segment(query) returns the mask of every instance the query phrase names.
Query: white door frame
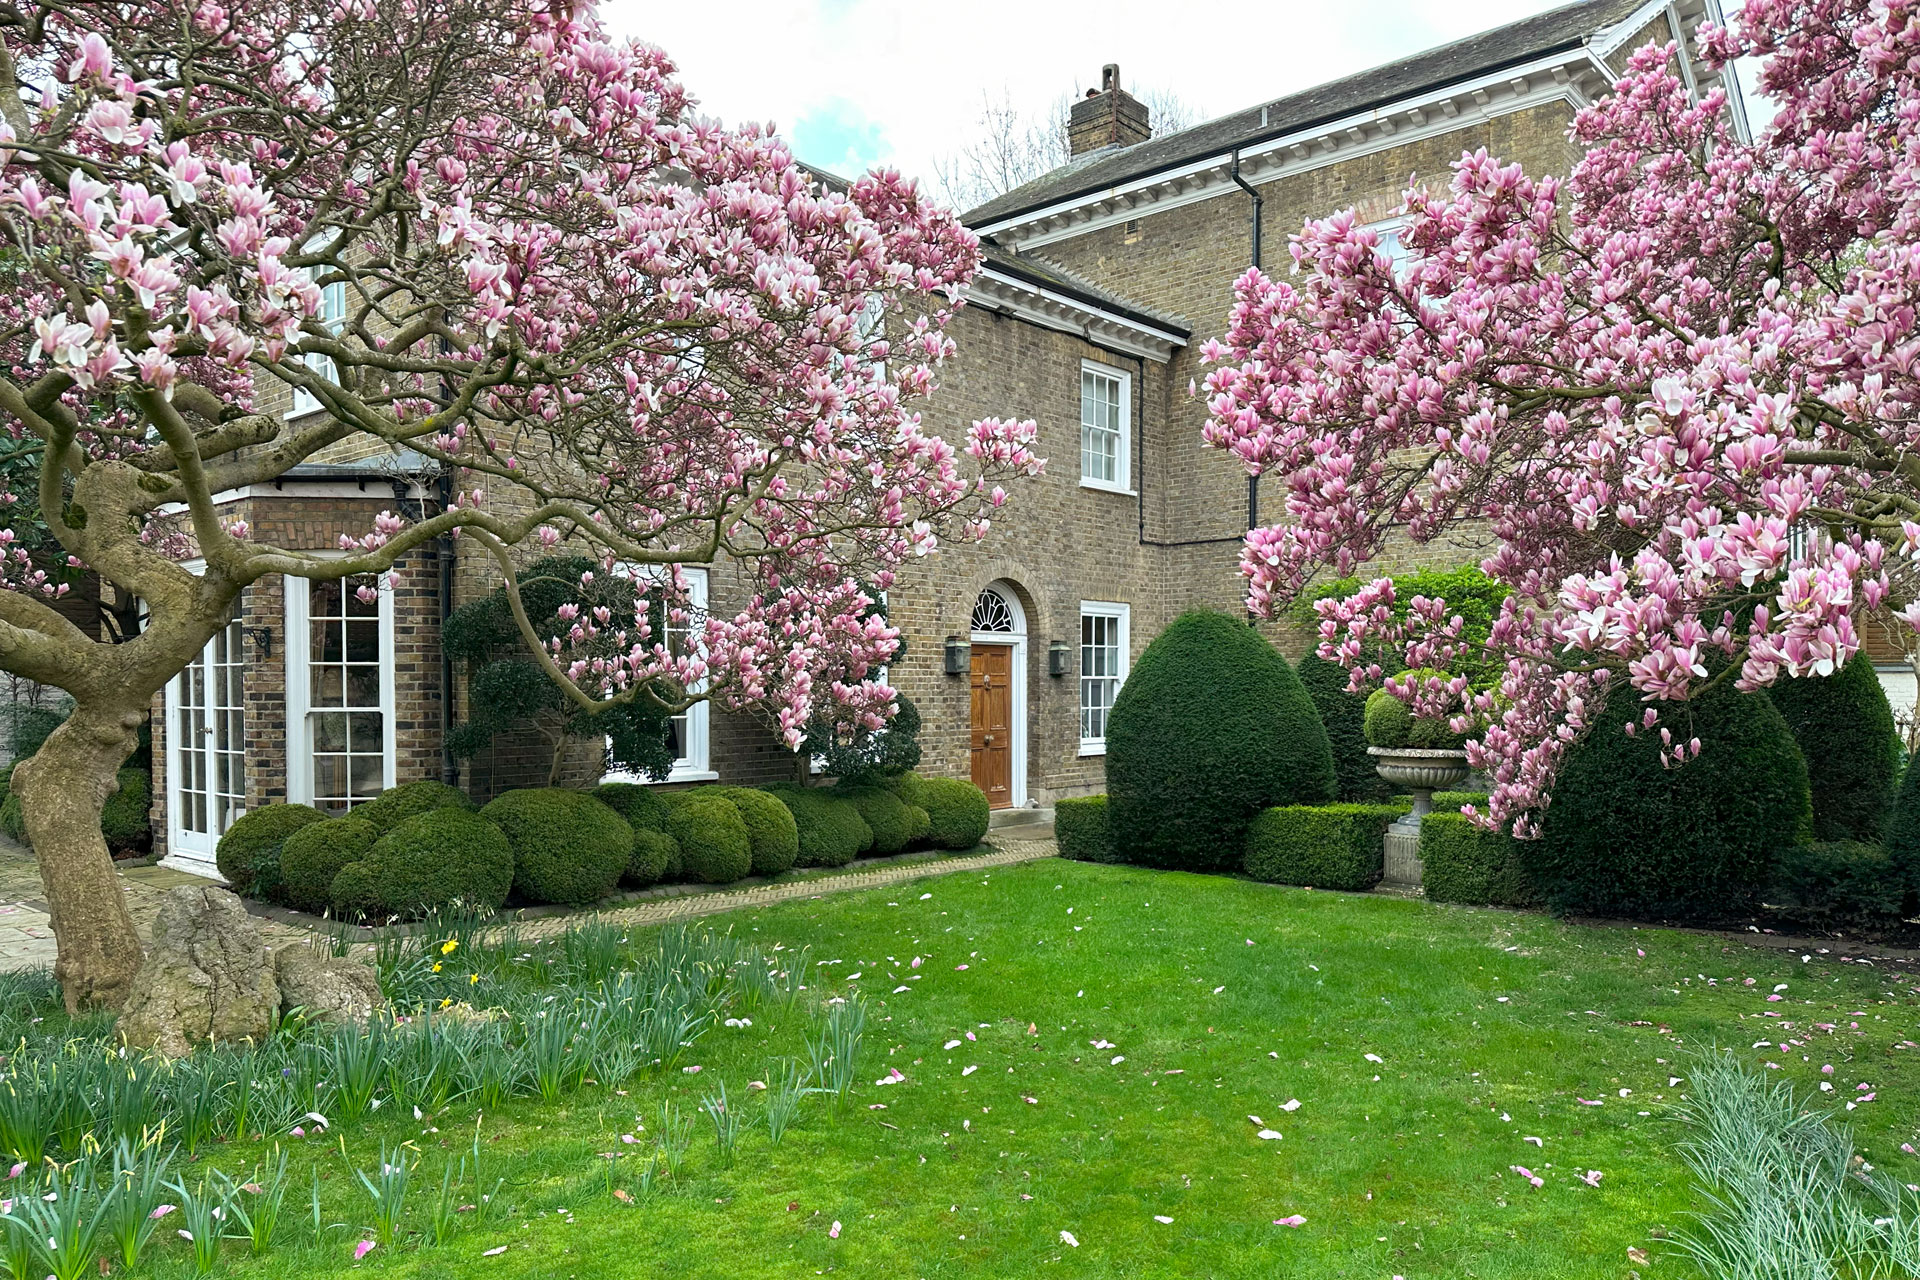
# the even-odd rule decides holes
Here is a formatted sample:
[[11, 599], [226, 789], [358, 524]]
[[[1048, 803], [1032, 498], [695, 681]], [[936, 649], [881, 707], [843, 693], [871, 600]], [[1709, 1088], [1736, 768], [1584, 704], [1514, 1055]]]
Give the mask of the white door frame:
[[[216, 707], [214, 670], [209, 655], [218, 638], [211, 639], [165, 686], [163, 698], [163, 742], [165, 747], [167, 852], [159, 864], [223, 883], [214, 855], [220, 833], [189, 831], [183, 826], [187, 807], [181, 788], [184, 777], [183, 756], [188, 739], [183, 726], [182, 692], [190, 668], [200, 666], [205, 709]], [[245, 812], [245, 697], [240, 706], [242, 718], [242, 778], [239, 811]], [[201, 746], [208, 747], [208, 794], [211, 801], [215, 772], [211, 745], [203, 741]], [[197, 575], [205, 572], [204, 560], [195, 559], [182, 562], [182, 567]], [[221, 630], [230, 637], [239, 619], [240, 602], [235, 602], [235, 616]]]
[[[1012, 747], [1010, 765], [1010, 802], [1012, 808], [1024, 808], [1028, 802], [1027, 763], [1028, 712], [1027, 698], [1027, 622], [1023, 608], [1015, 592], [1001, 581], [995, 581], [982, 590], [991, 590], [1005, 601], [1013, 617], [1015, 630], [1011, 632], [972, 632], [969, 637], [974, 644], [1003, 645], [1011, 648], [1012, 687], [1011, 692]], [[969, 735], [972, 730], [969, 710]]]

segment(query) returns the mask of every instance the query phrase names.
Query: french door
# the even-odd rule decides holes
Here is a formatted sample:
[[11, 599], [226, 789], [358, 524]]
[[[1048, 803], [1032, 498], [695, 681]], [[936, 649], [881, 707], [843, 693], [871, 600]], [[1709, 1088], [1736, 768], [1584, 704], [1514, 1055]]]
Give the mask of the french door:
[[245, 758], [242, 629], [237, 617], [211, 639], [207, 646], [167, 687], [169, 864], [212, 875], [217, 841], [245, 811]]

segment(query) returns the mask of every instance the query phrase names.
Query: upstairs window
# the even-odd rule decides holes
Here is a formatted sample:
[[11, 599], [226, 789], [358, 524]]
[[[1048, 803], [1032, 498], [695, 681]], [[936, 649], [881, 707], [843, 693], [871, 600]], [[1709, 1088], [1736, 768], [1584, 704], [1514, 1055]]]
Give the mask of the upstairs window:
[[[336, 281], [322, 286], [320, 322], [336, 338], [343, 330], [347, 311], [346, 281]], [[310, 371], [329, 382], [338, 383], [338, 366], [331, 357], [317, 352], [309, 352], [302, 357], [303, 362]], [[293, 389], [291, 415], [298, 416], [314, 412], [321, 408], [321, 402], [303, 387]]]
[[1128, 373], [1086, 360], [1081, 367], [1082, 486], [1130, 493], [1131, 489], [1128, 426], [1130, 419], [1131, 378]]

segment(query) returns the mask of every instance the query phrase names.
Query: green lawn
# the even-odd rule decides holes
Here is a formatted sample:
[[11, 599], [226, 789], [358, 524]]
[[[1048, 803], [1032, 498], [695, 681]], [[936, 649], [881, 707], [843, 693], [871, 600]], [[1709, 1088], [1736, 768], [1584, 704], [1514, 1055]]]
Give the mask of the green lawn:
[[[872, 1001], [858, 1088], [842, 1114], [811, 1098], [782, 1146], [770, 1147], [755, 1102], [733, 1168], [719, 1168], [703, 1117], [678, 1188], [641, 1197], [638, 1156], [621, 1155], [610, 1195], [602, 1152], [642, 1152], [618, 1137], [653, 1122], [664, 1089], [691, 1112], [718, 1077], [737, 1100], [775, 1057], [800, 1054], [800, 1010], [708, 1032], [687, 1059], [702, 1071], [571, 1093], [555, 1106], [522, 1099], [482, 1121], [483, 1145], [511, 1212], [466, 1224], [445, 1246], [404, 1243], [352, 1263], [367, 1200], [339, 1159], [338, 1136], [361, 1168], [376, 1164], [380, 1140], [411, 1139], [423, 1153], [408, 1218], [420, 1226], [446, 1160], [468, 1148], [475, 1119], [470, 1105], [421, 1123], [389, 1111], [332, 1137], [299, 1142], [282, 1246], [256, 1262], [229, 1243], [222, 1274], [557, 1277], [959, 1276], [1626, 1277], [1631, 1247], [1659, 1254], [1691, 1204], [1670, 1108], [1691, 1053], [1719, 1043], [1810, 1088], [1828, 1079], [1837, 1099], [1875, 1095], [1847, 1116], [1874, 1164], [1903, 1171], [1920, 1098], [1913, 984], [1876, 968], [1660, 930], [1571, 927], [1545, 917], [1052, 861], [727, 916], [723, 922], [764, 947], [812, 945], [818, 989], [861, 990]], [[306, 1206], [312, 1164], [323, 1170], [323, 1220], [348, 1224], [313, 1247]], [[258, 1147], [227, 1147], [208, 1158], [236, 1172], [258, 1157]], [[1692, 1275], [1690, 1264], [1669, 1255], [1652, 1274]], [[187, 1270], [177, 1241], [163, 1269]]]

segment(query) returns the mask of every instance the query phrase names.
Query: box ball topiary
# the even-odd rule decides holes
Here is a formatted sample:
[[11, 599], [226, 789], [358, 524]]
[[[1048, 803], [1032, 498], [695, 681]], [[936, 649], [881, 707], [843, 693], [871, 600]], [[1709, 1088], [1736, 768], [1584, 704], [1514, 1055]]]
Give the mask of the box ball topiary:
[[1419, 837], [1419, 853], [1423, 866], [1423, 888], [1429, 900], [1464, 904], [1521, 907], [1537, 903], [1514, 840], [1503, 832], [1481, 829], [1454, 807], [1450, 813], [1439, 805], [1441, 794], [1464, 797], [1484, 808], [1484, 795], [1473, 801], [1471, 793], [1435, 793], [1435, 811], [1423, 817]]
[[1764, 693], [1740, 693], [1725, 682], [1686, 703], [1663, 707], [1663, 720], [1680, 742], [1696, 735], [1704, 745], [1698, 757], [1668, 769], [1661, 761], [1660, 724], [1627, 737], [1622, 727], [1639, 721], [1647, 706], [1630, 688], [1617, 688], [1586, 738], [1568, 752], [1553, 787], [1538, 839], [1520, 841], [1521, 858], [1534, 887], [1556, 911], [1657, 918], [1714, 918], [1750, 910], [1769, 881], [1776, 855], [1784, 848], [1810, 839], [1812, 810], [1806, 767], [1784, 719]]
[[373, 799], [355, 807], [354, 812], [384, 835], [415, 816], [441, 809], [453, 808], [472, 812], [476, 807], [470, 798], [458, 788], [437, 780], [418, 780], [388, 789]]
[[382, 916], [386, 913], [380, 896], [378, 879], [371, 862], [361, 859], [346, 864], [339, 869], [329, 889], [331, 909], [337, 918], [350, 921]]
[[1258, 814], [1248, 829], [1243, 866], [1249, 877], [1268, 882], [1356, 892], [1371, 889], [1383, 876], [1385, 828], [1403, 812], [1398, 805], [1337, 804], [1275, 807]]
[[371, 823], [353, 813], [300, 827], [284, 840], [280, 861], [283, 898], [290, 907], [317, 914], [332, 907], [332, 885], [339, 871], [348, 863], [362, 860], [381, 834]]
[[1286, 660], [1245, 622], [1219, 613], [1196, 611], [1183, 614], [1146, 648], [1116, 698], [1108, 724], [1105, 761], [1111, 830], [1120, 861], [1193, 870], [1228, 870], [1240, 866], [1247, 828], [1257, 813], [1279, 805], [1326, 802], [1334, 796], [1335, 772], [1327, 734], [1310, 698]]
[[827, 789], [801, 787], [793, 784], [778, 784], [763, 789], [783, 803], [794, 817], [799, 838], [799, 852], [796, 865], [802, 867], [837, 867], [851, 861], [873, 843], [873, 833], [858, 809], [847, 799]]
[[668, 834], [679, 844], [685, 875], [702, 883], [730, 883], [746, 876], [752, 869], [752, 844], [748, 829], [737, 807], [726, 797], [709, 793], [701, 794], [689, 793], [675, 802], [668, 817]]
[[1401, 748], [1410, 746], [1413, 732], [1413, 717], [1405, 702], [1382, 687], [1371, 692], [1365, 700], [1363, 718], [1363, 734], [1368, 745], [1384, 748]]
[[514, 854], [513, 892], [532, 902], [580, 906], [598, 900], [612, 889], [628, 865], [632, 850], [632, 828], [613, 810], [585, 793], [556, 788], [507, 791], [480, 810], [480, 816], [502, 830]]
[[138, 767], [124, 767], [117, 772], [117, 789], [105, 800], [101, 821], [103, 835], [110, 850], [117, 852], [144, 849], [151, 842], [151, 777], [147, 769]]
[[719, 787], [709, 789], [733, 802], [747, 828], [751, 847], [751, 874], [762, 876], [778, 875], [792, 868], [798, 856], [799, 840], [797, 825], [790, 811], [776, 798], [763, 791], [746, 787]]
[[632, 887], [644, 887], [666, 879], [671, 872], [676, 874], [682, 862], [682, 856], [677, 842], [663, 831], [642, 828], [635, 830], [633, 848], [626, 871], [622, 877], [622, 883]]
[[1109, 863], [1117, 861], [1109, 831], [1107, 798], [1104, 794], [1058, 800], [1055, 805], [1055, 831], [1057, 846], [1061, 856], [1073, 860], [1098, 863]]
[[884, 856], [900, 852], [914, 839], [916, 829], [923, 834], [930, 828], [930, 819], [923, 813], [916, 817], [914, 809], [892, 790], [880, 786], [856, 785], [834, 788], [834, 793], [854, 805], [872, 832], [871, 852]]
[[1390, 785], [1377, 772], [1375, 759], [1368, 754], [1364, 723], [1368, 697], [1348, 691], [1348, 669], [1310, 652], [1301, 659], [1295, 671], [1315, 706], [1328, 736], [1336, 773], [1336, 798], [1350, 802], [1377, 802], [1390, 794]]
[[325, 820], [326, 815], [305, 804], [269, 804], [242, 814], [216, 844], [216, 866], [234, 892], [246, 896], [263, 897], [278, 890], [281, 880], [279, 861], [285, 838], [302, 827]]
[[502, 829], [470, 810], [454, 807], [442, 807], [412, 816], [378, 838], [363, 860], [371, 867], [381, 905], [396, 916], [413, 917], [456, 903], [495, 909], [504, 903], [515, 877], [515, 853]]
[[1766, 691], [1790, 728], [1807, 765], [1812, 796], [1814, 835], [1818, 841], [1878, 842], [1883, 838], [1895, 798], [1899, 767], [1900, 745], [1890, 705], [1870, 659], [1862, 652], [1829, 677], [1778, 678]]
[[600, 784], [594, 788], [592, 795], [621, 815], [636, 830], [664, 831], [667, 807], [660, 794], [653, 789], [639, 784], [615, 782]]
[[985, 793], [970, 781], [951, 778], [924, 778], [911, 773], [893, 780], [892, 789], [910, 806], [925, 810], [928, 815], [928, 829], [922, 838], [933, 847], [948, 850], [966, 850], [976, 846], [984, 839], [989, 827], [990, 809]]

